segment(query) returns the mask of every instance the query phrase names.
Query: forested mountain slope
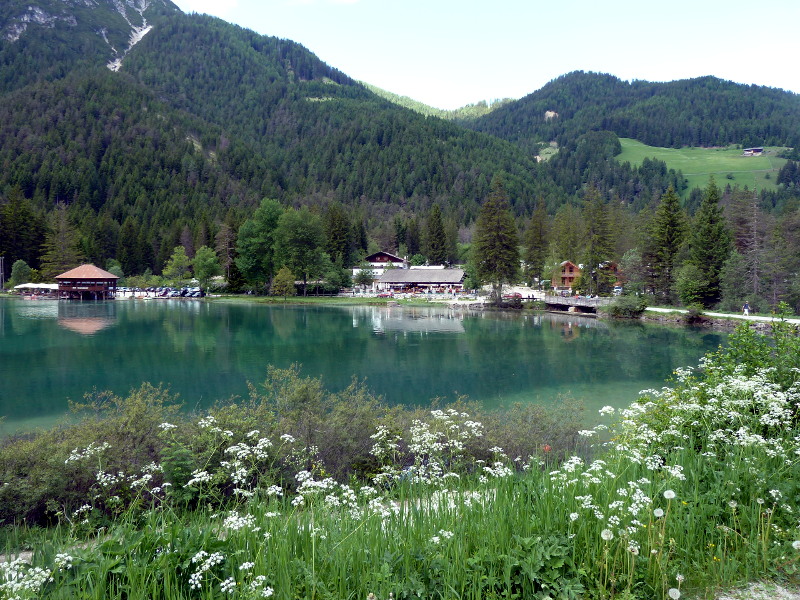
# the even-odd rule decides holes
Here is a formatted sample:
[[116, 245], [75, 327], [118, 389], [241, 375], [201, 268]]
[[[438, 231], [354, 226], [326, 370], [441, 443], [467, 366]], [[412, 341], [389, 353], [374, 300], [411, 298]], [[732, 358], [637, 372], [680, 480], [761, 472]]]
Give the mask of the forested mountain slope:
[[748, 146], [771, 145], [800, 146], [800, 95], [772, 88], [737, 84], [710, 76], [664, 83], [641, 81], [625, 82], [611, 75], [576, 71], [555, 79], [539, 90], [515, 102], [499, 108], [466, 126], [512, 141], [532, 150], [541, 142], [555, 141], [564, 145], [590, 130], [609, 130], [621, 137], [630, 137], [650, 145], [663, 147], [741, 145]]
[[[522, 213], [529, 208], [536, 194], [560, 194], [545, 181], [532, 158], [511, 144], [437, 119], [430, 119], [388, 103], [293, 42], [262, 36], [213, 18], [176, 12], [170, 15], [159, 14], [158, 24], [125, 56], [119, 73], [111, 75], [87, 68], [86, 60], [63, 61], [61, 70], [35, 80], [10, 99], [16, 113], [58, 111], [57, 105], [42, 106], [36, 97], [55, 97], [46, 85], [63, 77], [82, 79], [90, 89], [92, 79], [99, 79], [86, 109], [110, 115], [119, 98], [104, 94], [113, 88], [117, 94], [149, 95], [161, 104], [161, 111], [193, 118], [204, 149], [213, 150], [217, 166], [257, 195], [295, 201], [326, 195], [348, 204], [357, 203], [369, 210], [382, 205], [403, 205], [410, 209], [427, 207], [435, 199], [464, 214], [471, 213], [485, 195], [490, 177], [500, 169], [509, 172], [509, 185]], [[28, 48], [60, 45], [57, 26], [26, 30], [19, 39], [2, 41], [2, 52], [23, 56], [20, 44], [29, 35]], [[49, 172], [33, 171], [22, 180], [18, 168], [2, 175], [1, 185], [21, 184], [30, 195], [29, 179], [45, 182], [40, 192], [50, 197]], [[61, 169], [81, 172], [88, 155], [81, 155], [81, 136], [61, 135], [72, 149]], [[0, 142], [0, 152], [37, 152], [44, 144], [31, 144], [27, 150], [6, 135]], [[0, 66], [0, 77], [19, 84], [19, 64], [9, 61]], [[92, 113], [81, 113], [79, 101], [68, 119], [86, 120]], [[87, 196], [70, 185], [58, 197]], [[88, 33], [81, 37], [83, 46], [103, 37]], [[105, 64], [110, 56], [106, 47], [94, 64]], [[92, 204], [98, 211], [108, 194], [91, 192], [102, 199]], [[22, 158], [22, 162], [45, 164], [43, 157]], [[33, 135], [56, 134], [41, 127]], [[128, 116], [143, 107], [134, 104], [129, 107]], [[136, 166], [140, 171], [151, 169], [145, 161]], [[212, 128], [217, 138], [207, 139]], [[98, 48], [88, 47], [89, 56]]]
[[168, 0], [97, 0], [82, 2], [47, 0], [4, 0], [0, 6], [0, 93], [33, 83], [62, 77], [70, 72], [88, 67], [107, 64], [122, 58], [131, 44], [131, 35], [137, 32], [141, 34], [159, 23], [164, 16], [178, 12], [178, 7]]
[[[23, 251], [9, 243], [12, 218], [0, 216], [0, 251], [11, 261], [23, 255], [30, 260], [45, 228], [46, 218], [59, 203], [66, 205], [71, 223], [77, 226], [84, 255], [101, 264], [133, 245], [141, 259], [128, 262], [126, 271], [159, 270], [180, 236], [200, 244], [209, 243], [225, 218], [236, 227], [262, 197], [273, 197], [287, 204], [325, 205], [337, 200], [376, 228], [400, 211], [409, 214], [427, 211], [434, 202], [442, 206], [454, 222], [470, 223], [494, 173], [505, 170], [518, 214], [528, 213], [537, 197], [547, 196], [554, 205], [566, 197], [527, 153], [510, 143], [392, 105], [293, 42], [262, 36], [210, 17], [183, 14], [164, 4], [150, 17], [154, 2], [135, 3], [140, 20], [131, 20], [99, 3], [87, 18], [81, 6], [73, 15], [57, 13], [65, 4], [40, 0], [32, 13], [5, 12], [0, 29], [7, 33], [0, 42], [0, 80], [7, 83], [0, 96], [0, 210], [14, 192], [26, 199], [31, 231]], [[96, 29], [107, 20], [118, 37], [139, 33], [146, 20], [151, 29], [124, 56], [117, 72], [107, 66], [122, 55], [111, 50], [111, 27]]]
[[[641, 209], [652, 207], [669, 185], [680, 189], [684, 179], [657, 160], [635, 167], [615, 161], [621, 134], [658, 144], [652, 137], [668, 135], [668, 144], [730, 141], [791, 144], [799, 132], [796, 96], [775, 90], [738, 86], [710, 78], [670, 84], [626, 83], [610, 76], [580, 73], [566, 75], [520, 101], [504, 104], [475, 122], [475, 131], [458, 122], [420, 114], [389, 102], [292, 41], [263, 36], [212, 17], [182, 14], [169, 0], [96, 0], [84, 2], [53, 0], [9, 1], [0, 6], [0, 253], [10, 264], [22, 257], [35, 269], [49, 219], [58, 212], [75, 229], [83, 257], [102, 265], [110, 258], [120, 259], [126, 273], [160, 272], [175, 246], [196, 247], [212, 243], [222, 228], [235, 233], [262, 198], [274, 198], [286, 206], [307, 205], [320, 214], [335, 206], [355, 230], [367, 232], [375, 244], [391, 251], [401, 244], [413, 255], [433, 209], [441, 212], [453, 248], [460, 229], [467, 236], [494, 174], [501, 173], [520, 226], [540, 201], [552, 217], [563, 206], [580, 207], [586, 186], [594, 186], [624, 222]], [[546, 164], [535, 162], [540, 140], [558, 140], [560, 152]]]
[[248, 156], [237, 157], [236, 173], [253, 184], [256, 179], [266, 195], [291, 198], [332, 193], [341, 203], [398, 204], [425, 209], [434, 198], [460, 211], [472, 211], [485, 194], [491, 174], [502, 169], [509, 173], [514, 194], [523, 212], [542, 189], [541, 175], [531, 157], [510, 144], [482, 134], [477, 135], [449, 122], [421, 116], [385, 101], [345, 75], [327, 65], [297, 43], [265, 37], [210, 17], [177, 15], [140, 43], [126, 60], [123, 70], [154, 91], [166, 102], [216, 124], [257, 148], [268, 166], [267, 172], [252, 166]]

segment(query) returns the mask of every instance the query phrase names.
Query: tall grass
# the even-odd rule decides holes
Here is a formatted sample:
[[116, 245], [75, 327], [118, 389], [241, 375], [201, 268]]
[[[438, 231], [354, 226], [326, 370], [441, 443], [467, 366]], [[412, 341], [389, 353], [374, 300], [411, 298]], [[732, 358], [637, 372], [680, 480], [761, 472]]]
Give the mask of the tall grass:
[[[386, 409], [368, 433], [368, 449], [343, 476], [333, 476], [320, 459], [321, 450], [301, 442], [335, 410], [312, 408], [310, 401], [330, 401], [313, 381], [276, 371], [266, 405], [256, 404], [235, 427], [230, 406], [176, 426], [165, 421], [156, 426], [162, 460], [132, 474], [114, 472], [105, 462], [114, 448], [99, 441], [57, 458], [74, 474], [95, 473], [83, 505], [61, 510], [58, 526], [36, 545], [30, 565], [7, 557], [0, 582], [1, 598], [341, 598], [631, 598], [677, 598], [759, 578], [793, 578], [800, 558], [797, 499], [800, 494], [800, 435], [796, 428], [800, 399], [800, 341], [786, 325], [778, 325], [773, 338], [760, 338], [744, 327], [733, 336], [731, 348], [708, 356], [697, 369], [679, 369], [670, 387], [646, 391], [624, 411], [601, 410], [605, 423], [581, 432], [581, 439], [596, 443], [595, 453], [559, 457], [551, 444], [534, 438], [530, 454], [509, 454], [493, 443], [497, 422], [488, 427], [460, 405], [409, 415]], [[288, 427], [284, 431], [246, 428], [261, 420]], [[22, 526], [13, 540], [26, 539]]]

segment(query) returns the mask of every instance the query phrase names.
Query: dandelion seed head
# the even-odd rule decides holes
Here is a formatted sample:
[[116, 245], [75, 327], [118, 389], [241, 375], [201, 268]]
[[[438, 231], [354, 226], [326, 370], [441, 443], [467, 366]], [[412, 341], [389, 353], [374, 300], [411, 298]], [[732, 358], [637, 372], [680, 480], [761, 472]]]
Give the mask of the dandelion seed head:
[[675, 498], [676, 494], [673, 490], [669, 489], [669, 490], [664, 491], [663, 495], [665, 499], [670, 500]]

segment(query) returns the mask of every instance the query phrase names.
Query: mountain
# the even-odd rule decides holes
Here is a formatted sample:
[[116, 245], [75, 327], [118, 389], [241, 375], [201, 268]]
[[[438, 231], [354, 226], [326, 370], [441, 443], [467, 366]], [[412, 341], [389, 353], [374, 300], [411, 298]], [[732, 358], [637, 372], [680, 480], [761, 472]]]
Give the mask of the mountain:
[[[400, 212], [408, 215], [425, 211], [436, 201], [457, 222], [471, 222], [495, 172], [506, 171], [518, 212], [528, 212], [537, 194], [560, 195], [530, 155], [513, 144], [395, 106], [323, 62], [298, 43], [257, 34], [212, 17], [183, 14], [167, 1], [123, 2], [39, 0], [35, 3], [4, 7], [0, 24], [0, 82], [0, 187], [6, 196], [16, 189], [29, 200], [41, 226], [57, 203], [67, 203], [71, 219], [80, 231], [84, 253], [101, 264], [118, 254], [122, 238], [135, 240], [138, 267], [159, 271], [171, 249], [187, 234], [199, 244], [210, 243], [223, 220], [239, 223], [264, 196], [288, 203], [323, 206], [338, 201], [365, 220], [372, 230]], [[0, 250], [11, 263], [21, 253], [0, 241]]]
[[485, 115], [503, 105], [515, 101], [507, 98], [490, 102], [482, 101], [464, 106], [458, 109], [448, 110], [432, 107], [406, 96], [401, 96], [387, 91], [363, 81], [359, 82], [372, 92], [396, 105], [408, 108], [423, 115], [458, 121], [464, 121], [473, 120]]
[[[184, 14], [168, 0], [7, 0], [0, 8], [0, 253], [9, 265], [22, 255], [34, 265], [47, 218], [62, 204], [78, 234], [83, 255], [99, 264], [125, 256], [125, 272], [160, 271], [174, 246], [211, 244], [223, 224], [235, 230], [265, 196], [320, 211], [339, 203], [351, 221], [389, 248], [397, 230], [418, 230], [433, 205], [439, 205], [452, 232], [472, 225], [493, 175], [502, 172], [516, 215], [525, 219], [541, 199], [552, 214], [564, 203], [576, 202], [588, 181], [623, 208], [637, 210], [651, 205], [669, 185], [680, 186], [683, 177], [654, 162], [640, 168], [617, 164], [618, 134], [649, 139], [669, 131], [671, 144], [687, 126], [703, 141], [740, 138], [746, 122], [756, 143], [789, 142], [798, 133], [796, 97], [776, 90], [738, 87], [712, 78], [670, 84], [626, 83], [610, 76], [581, 73], [568, 74], [518, 102], [499, 103], [479, 119], [467, 118], [483, 110], [480, 105], [444, 119], [399, 107], [291, 41], [261, 35], [212, 17]], [[560, 153], [550, 162], [538, 163], [535, 156], [542, 141], [557, 140]]]
[[564, 144], [589, 131], [608, 130], [620, 137], [631, 137], [649, 145], [662, 147], [743, 145], [747, 147], [766, 145], [800, 146], [800, 95], [772, 88], [737, 84], [710, 76], [664, 83], [641, 81], [626, 82], [610, 75], [575, 71], [553, 80], [539, 90], [513, 103], [503, 106], [465, 126], [511, 141], [532, 150], [542, 143], [553, 141]]
[[167, 0], [4, 0], [0, 9], [0, 91], [7, 91], [39, 81], [52, 80], [64, 76], [69, 72], [101, 64], [114, 64], [122, 59], [131, 46], [166, 16], [179, 12], [178, 7]]

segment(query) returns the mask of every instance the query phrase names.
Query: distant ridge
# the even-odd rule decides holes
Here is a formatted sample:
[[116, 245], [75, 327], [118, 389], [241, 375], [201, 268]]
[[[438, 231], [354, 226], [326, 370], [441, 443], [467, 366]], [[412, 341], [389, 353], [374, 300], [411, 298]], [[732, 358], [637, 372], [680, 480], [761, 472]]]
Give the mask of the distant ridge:
[[[800, 146], [800, 96], [779, 89], [738, 84], [711, 76], [661, 83], [642, 81], [625, 82], [611, 75], [577, 71], [558, 78], [518, 101], [507, 104], [467, 125], [473, 128], [531, 148], [542, 142], [557, 141], [560, 145], [588, 131], [608, 130], [620, 137], [633, 138], [649, 145], [664, 147], [745, 145]], [[559, 118], [545, 118], [548, 112], [556, 112]]]
[[451, 110], [440, 109], [430, 106], [406, 96], [401, 96], [362, 81], [360, 83], [377, 95], [397, 105], [427, 116], [435, 116], [443, 119], [460, 121], [477, 119], [508, 103], [515, 102], [509, 98], [489, 102], [481, 101]]

